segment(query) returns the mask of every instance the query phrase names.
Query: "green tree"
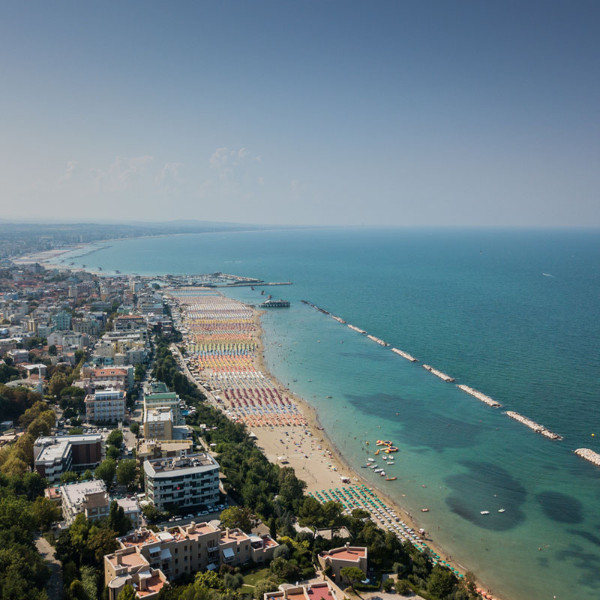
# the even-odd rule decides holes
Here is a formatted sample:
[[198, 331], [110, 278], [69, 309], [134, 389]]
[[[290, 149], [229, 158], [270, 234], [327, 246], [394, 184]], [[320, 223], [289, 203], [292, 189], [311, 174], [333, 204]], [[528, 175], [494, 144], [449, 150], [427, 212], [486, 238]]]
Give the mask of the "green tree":
[[31, 514], [37, 526], [43, 531], [49, 530], [52, 524], [60, 519], [62, 515], [61, 509], [50, 500], [42, 496], [36, 498], [31, 507]]
[[128, 584], [122, 589], [117, 598], [117, 600], [137, 600], [136, 592], [132, 586]]
[[435, 564], [428, 579], [427, 588], [428, 592], [437, 598], [443, 599], [451, 593], [457, 581], [455, 577], [450, 570]]
[[61, 391], [69, 385], [67, 377], [64, 373], [60, 371], [56, 371], [52, 376], [49, 383], [48, 390], [50, 394], [56, 397], [60, 395]]
[[74, 483], [79, 481], [79, 476], [76, 472], [72, 471], [67, 471], [63, 473], [62, 473], [60, 477], [60, 483], [63, 485]]
[[116, 539], [118, 533], [110, 529], [93, 526], [90, 531], [87, 545], [89, 550], [92, 554], [97, 564], [102, 564], [104, 555], [114, 552], [118, 547], [118, 543]]
[[165, 518], [165, 514], [160, 511], [152, 504], [148, 504], [142, 508], [142, 512], [146, 520], [151, 523], [155, 523]]
[[130, 425], [130, 430], [133, 434], [137, 436], [138, 435], [140, 430], [140, 426], [139, 423], [135, 422], [132, 422]]
[[109, 434], [106, 440], [106, 443], [115, 447], [120, 448], [123, 441], [123, 432], [118, 429], [113, 429]]
[[[361, 597], [357, 592], [355, 588], [356, 584], [363, 580], [364, 576], [363, 572], [360, 568], [356, 567], [343, 567], [340, 571], [340, 578], [344, 581], [348, 581], [354, 593]], [[337, 581], [338, 585], [342, 582], [338, 582]]]
[[258, 600], [263, 600], [265, 594], [270, 592], [277, 591], [279, 583], [275, 578], [269, 578], [265, 579], [259, 580], [256, 584], [254, 592], [254, 597]]
[[116, 471], [116, 475], [117, 481], [120, 485], [124, 485], [128, 487], [132, 487], [135, 482], [137, 475], [137, 462], [133, 459], [129, 459], [125, 460], [121, 460], [118, 465]]
[[116, 461], [120, 456], [120, 451], [117, 447], [113, 446], [109, 446], [107, 450], [106, 451], [106, 455], [107, 457]]
[[108, 488], [109, 488], [113, 481], [115, 476], [116, 470], [116, 463], [114, 459], [110, 458], [105, 458], [96, 469], [94, 473], [95, 477], [103, 480]]
[[56, 356], [58, 352], [56, 345], [52, 344], [48, 349], [48, 353], [52, 356]]
[[239, 528], [245, 532], [249, 532], [252, 528], [253, 516], [250, 510], [246, 507], [234, 506], [221, 511], [220, 519], [223, 527], [230, 528]]
[[118, 502], [113, 500], [110, 505], [109, 520], [109, 525], [111, 529], [115, 531], [121, 536], [125, 534], [132, 529], [132, 524], [130, 519], [125, 514], [124, 509], [116, 503]]
[[272, 573], [281, 579], [288, 580], [297, 579], [300, 572], [296, 560], [287, 560], [282, 557], [278, 557], [271, 562], [270, 569]]

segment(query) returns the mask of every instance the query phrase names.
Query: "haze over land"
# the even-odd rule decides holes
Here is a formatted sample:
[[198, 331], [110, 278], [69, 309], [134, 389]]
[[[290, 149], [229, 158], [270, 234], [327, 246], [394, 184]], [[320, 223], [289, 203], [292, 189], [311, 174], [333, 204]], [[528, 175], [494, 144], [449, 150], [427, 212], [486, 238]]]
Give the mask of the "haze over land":
[[598, 3], [545, 1], [490, 3], [460, 2], [239, 2], [54, 3], [38, 2], [4, 4], [0, 20], [0, 49], [2, 60], [0, 191], [3, 217], [114, 222], [186, 219], [268, 224], [371, 225], [600, 226], [599, 79]]

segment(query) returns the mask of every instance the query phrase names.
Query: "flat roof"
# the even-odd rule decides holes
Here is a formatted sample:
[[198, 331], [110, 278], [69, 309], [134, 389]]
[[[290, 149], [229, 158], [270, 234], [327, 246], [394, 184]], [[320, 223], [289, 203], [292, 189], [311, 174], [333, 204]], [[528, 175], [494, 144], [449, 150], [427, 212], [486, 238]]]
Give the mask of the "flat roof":
[[62, 496], [71, 504], [78, 504], [85, 501], [89, 495], [96, 494], [106, 494], [107, 492], [105, 483], [101, 480], [94, 480], [81, 483], [74, 483], [63, 486], [61, 489]]
[[170, 477], [174, 474], [181, 475], [191, 474], [200, 471], [205, 471], [214, 468], [218, 469], [219, 465], [214, 458], [207, 454], [194, 454], [183, 457], [171, 457], [148, 460], [144, 460], [144, 471], [149, 475], [155, 477]]
[[355, 547], [349, 548], [334, 549], [324, 553], [323, 555], [332, 558], [340, 560], [353, 561], [357, 561], [361, 558], [366, 557], [366, 548]]

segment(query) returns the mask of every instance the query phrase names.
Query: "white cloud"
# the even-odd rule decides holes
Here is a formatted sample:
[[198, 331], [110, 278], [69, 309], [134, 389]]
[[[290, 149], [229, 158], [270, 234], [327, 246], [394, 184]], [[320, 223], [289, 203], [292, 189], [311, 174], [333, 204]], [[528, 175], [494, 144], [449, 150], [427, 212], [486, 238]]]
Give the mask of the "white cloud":
[[59, 183], [65, 183], [71, 180], [77, 167], [78, 162], [74, 160], [70, 160], [67, 164], [65, 171], [61, 177], [58, 180]]

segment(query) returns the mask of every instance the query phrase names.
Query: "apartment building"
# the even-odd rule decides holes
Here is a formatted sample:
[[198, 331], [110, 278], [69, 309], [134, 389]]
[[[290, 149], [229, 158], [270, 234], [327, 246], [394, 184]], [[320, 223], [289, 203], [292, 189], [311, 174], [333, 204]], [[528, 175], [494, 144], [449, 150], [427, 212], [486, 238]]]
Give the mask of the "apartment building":
[[94, 469], [105, 457], [105, 445], [101, 434], [83, 434], [72, 436], [50, 436], [37, 438], [34, 444], [34, 468], [39, 474], [48, 479], [50, 484], [58, 484], [62, 473], [68, 471], [83, 471], [87, 469]]
[[145, 439], [162, 440], [169, 440], [173, 439], [173, 412], [171, 408], [167, 407], [161, 407], [156, 409], [149, 409], [144, 415], [145, 419], [143, 425], [143, 430]]
[[265, 563], [271, 560], [278, 544], [269, 535], [257, 536], [249, 535], [238, 529], [221, 529], [215, 521], [210, 523], [193, 523], [184, 527], [175, 527], [156, 532], [143, 528], [131, 534], [118, 539], [120, 547], [115, 552], [104, 557], [105, 583], [109, 588], [115, 589], [122, 580], [114, 581], [138, 571], [152, 569], [163, 574], [167, 580], [202, 570], [217, 570], [222, 563], [237, 566], [252, 562]]
[[88, 520], [97, 520], [109, 516], [110, 501], [104, 481], [100, 480], [93, 480], [86, 482], [66, 485], [61, 488], [62, 507], [63, 517], [68, 527], [72, 524], [78, 514], [83, 513]]
[[146, 416], [150, 410], [164, 408], [168, 408], [172, 410], [173, 416], [173, 425], [179, 425], [183, 424], [183, 420], [180, 409], [181, 398], [174, 392], [166, 392], [161, 392], [145, 393], [144, 396], [143, 406], [144, 410], [144, 421], [146, 421]]
[[88, 422], [96, 423], [115, 422], [124, 420], [126, 405], [125, 392], [122, 390], [108, 388], [110, 389], [98, 390], [93, 394], [88, 395], [85, 399], [86, 411], [86, 418]]
[[346, 583], [341, 575], [341, 569], [348, 567], [355, 567], [360, 568], [366, 578], [367, 570], [367, 547], [355, 547], [347, 545], [337, 548], [322, 552], [318, 556], [318, 560], [320, 565], [323, 570], [331, 567], [331, 575], [338, 586]]
[[169, 506], [175, 505], [181, 508], [190, 507], [207, 506], [217, 503], [219, 496], [219, 465], [213, 457], [207, 454], [201, 453], [179, 457], [148, 460], [144, 461], [144, 480], [147, 500], [151, 502], [160, 510], [164, 510]]

